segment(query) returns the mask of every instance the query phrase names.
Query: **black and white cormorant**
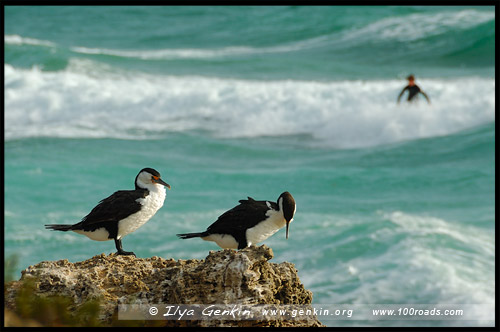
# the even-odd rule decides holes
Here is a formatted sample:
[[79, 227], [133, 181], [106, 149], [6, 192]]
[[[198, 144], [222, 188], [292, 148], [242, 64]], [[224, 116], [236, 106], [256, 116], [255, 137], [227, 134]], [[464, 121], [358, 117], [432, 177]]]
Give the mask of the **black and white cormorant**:
[[135, 190], [123, 190], [117, 191], [110, 196], [104, 199], [87, 215], [83, 218], [81, 222], [71, 225], [63, 224], [53, 224], [45, 225], [46, 229], [61, 231], [73, 231], [79, 234], [83, 234], [93, 240], [99, 241], [114, 240], [118, 255], [136, 255], [132, 252], [123, 251], [121, 241], [124, 236], [133, 232], [146, 223], [163, 206], [166, 195], [165, 187], [170, 189], [170, 185], [162, 180], [159, 172], [151, 168], [144, 168], [138, 174], [135, 179]]
[[296, 209], [296, 204], [294, 199], [289, 192], [283, 192], [279, 197], [276, 203], [269, 201], [257, 201], [250, 197], [246, 200], [239, 200], [240, 204], [218, 217], [218, 219], [203, 232], [196, 233], [176, 234], [182, 239], [186, 239], [199, 237], [207, 241], [212, 241], [222, 248], [242, 249], [263, 241], [275, 233], [281, 228], [286, 226], [286, 238], [288, 239], [289, 224], [293, 219]]

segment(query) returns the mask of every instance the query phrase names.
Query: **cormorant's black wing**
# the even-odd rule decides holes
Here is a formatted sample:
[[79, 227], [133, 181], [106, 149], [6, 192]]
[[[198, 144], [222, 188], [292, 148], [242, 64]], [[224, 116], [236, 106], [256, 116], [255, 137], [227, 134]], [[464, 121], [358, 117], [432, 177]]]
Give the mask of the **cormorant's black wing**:
[[141, 190], [124, 190], [115, 192], [110, 196], [100, 201], [98, 205], [92, 209], [90, 213], [84, 217], [80, 223], [74, 225], [73, 229], [85, 229], [86, 226], [90, 226], [104, 222], [115, 221], [117, 222], [140, 210], [141, 206], [137, 199], [146, 197], [149, 193], [147, 189]]
[[224, 213], [211, 225], [206, 229], [210, 233], [227, 233], [229, 229], [237, 232], [240, 231], [244, 232], [266, 218], [267, 211], [270, 210], [268, 203], [275, 209], [278, 209], [277, 204], [273, 202], [261, 201], [257, 201], [248, 196], [248, 200], [239, 200], [240, 204]]

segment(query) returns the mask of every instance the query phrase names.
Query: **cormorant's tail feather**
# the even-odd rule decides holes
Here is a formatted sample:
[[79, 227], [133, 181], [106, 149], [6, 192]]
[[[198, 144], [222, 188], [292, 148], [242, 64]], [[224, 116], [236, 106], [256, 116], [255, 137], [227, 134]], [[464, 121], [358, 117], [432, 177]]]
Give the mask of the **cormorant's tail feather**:
[[44, 226], [46, 227], [44, 228], [48, 229], [60, 231], [66, 231], [71, 230], [71, 229], [73, 225], [63, 224], [49, 224]]
[[187, 239], [197, 237], [203, 237], [209, 235], [205, 232], [200, 232], [198, 233], [190, 233], [180, 234], [176, 234], [179, 238], [183, 239]]

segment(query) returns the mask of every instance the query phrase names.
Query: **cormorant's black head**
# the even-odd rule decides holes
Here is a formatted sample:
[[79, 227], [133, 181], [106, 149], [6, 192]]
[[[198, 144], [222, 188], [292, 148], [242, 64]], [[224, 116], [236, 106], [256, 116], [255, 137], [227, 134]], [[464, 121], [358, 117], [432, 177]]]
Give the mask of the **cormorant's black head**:
[[293, 219], [296, 209], [296, 204], [294, 199], [292, 195], [288, 192], [283, 192], [279, 197], [277, 202], [280, 210], [282, 210], [286, 223], [286, 237], [288, 240], [289, 224]]
[[169, 184], [163, 181], [159, 172], [154, 169], [150, 168], [145, 168], [140, 171], [136, 177], [135, 181], [135, 185], [136, 189], [148, 189], [148, 186], [153, 185], [160, 184], [170, 189], [171, 188]]

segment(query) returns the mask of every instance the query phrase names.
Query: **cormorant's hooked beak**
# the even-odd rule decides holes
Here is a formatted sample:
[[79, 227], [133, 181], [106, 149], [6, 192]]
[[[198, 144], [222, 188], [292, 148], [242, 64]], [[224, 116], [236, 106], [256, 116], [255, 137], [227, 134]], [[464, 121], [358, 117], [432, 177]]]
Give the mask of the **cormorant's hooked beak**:
[[165, 186], [169, 189], [171, 189], [171, 186], [167, 183], [165, 182], [159, 177], [154, 176], [153, 178], [153, 182], [156, 183], [157, 183], [161, 184]]
[[290, 223], [293, 219], [289, 221], [286, 221], [286, 239], [288, 239], [289, 229], [289, 225]]

